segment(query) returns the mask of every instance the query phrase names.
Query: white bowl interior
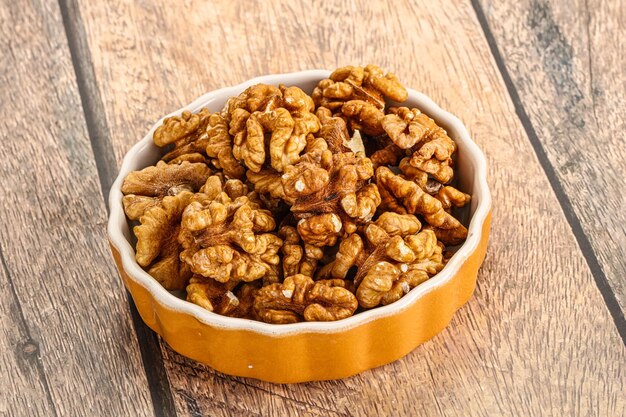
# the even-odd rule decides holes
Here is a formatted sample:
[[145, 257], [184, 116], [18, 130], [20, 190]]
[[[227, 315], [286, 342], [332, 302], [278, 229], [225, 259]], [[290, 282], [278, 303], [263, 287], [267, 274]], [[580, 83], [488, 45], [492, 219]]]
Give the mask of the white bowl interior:
[[[429, 97], [409, 88], [409, 99], [402, 104], [418, 108], [444, 127], [458, 146], [456, 175], [460, 189], [472, 195], [470, 209], [463, 214], [470, 218], [468, 226], [468, 237], [441, 272], [417, 287], [395, 303], [369, 310], [336, 322], [308, 322], [279, 325], [223, 316], [210, 312], [167, 291], [135, 262], [134, 239], [122, 207], [121, 184], [128, 173], [155, 164], [162, 155], [163, 151], [152, 143], [153, 132], [162, 122], [163, 118], [154, 125], [143, 139], [131, 148], [124, 158], [118, 177], [112, 186], [109, 198], [110, 213], [108, 227], [109, 238], [119, 252], [125, 269], [131, 278], [149, 290], [154, 297], [169, 308], [194, 315], [199, 320], [209, 325], [237, 329], [246, 329], [276, 336], [286, 335], [295, 332], [336, 332], [382, 317], [396, 313], [406, 308], [418, 298], [450, 279], [480, 242], [481, 228], [491, 206], [491, 200], [486, 180], [486, 162], [483, 154], [470, 137], [466, 129], [456, 117], [438, 107]], [[188, 105], [164, 117], [178, 115], [185, 110], [195, 112], [204, 107], [212, 111], [221, 110], [227, 99], [238, 94], [248, 87], [257, 83], [295, 85], [310, 93], [320, 79], [327, 78], [330, 72], [323, 70], [311, 70], [295, 73], [271, 75], [255, 78], [236, 86], [207, 93]]]

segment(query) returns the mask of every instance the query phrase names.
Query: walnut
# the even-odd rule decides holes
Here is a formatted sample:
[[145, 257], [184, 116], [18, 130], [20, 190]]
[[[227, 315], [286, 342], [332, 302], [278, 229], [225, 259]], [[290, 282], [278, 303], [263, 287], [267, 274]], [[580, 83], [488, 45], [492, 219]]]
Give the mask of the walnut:
[[[244, 110], [249, 114], [258, 111], [270, 111], [280, 106], [282, 99], [282, 94], [278, 88], [274, 86], [263, 84], [256, 84], [243, 91], [239, 96], [230, 98], [224, 108], [223, 115], [230, 124], [231, 129], [236, 128], [243, 121], [239, 120], [232, 121], [233, 116], [237, 119], [246, 114], [236, 109]], [[234, 132], [230, 131], [231, 135], [234, 135]]]
[[167, 196], [163, 198], [159, 206], [149, 208], [139, 219], [140, 224], [133, 229], [137, 238], [136, 251], [136, 259], [139, 265], [146, 268], [147, 272], [163, 285], [167, 290], [176, 290], [184, 288], [185, 284], [191, 273], [187, 265], [179, 260], [181, 249], [178, 239], [181, 219], [183, 211], [192, 198], [193, 194], [187, 191], [183, 191], [173, 196]]
[[396, 102], [402, 102], [408, 99], [408, 92], [393, 73], [387, 73], [386, 75], [380, 67], [370, 64], [365, 67], [365, 85], [371, 86], [382, 93], [384, 97], [387, 97]]
[[[271, 166], [275, 169], [280, 172], [284, 171], [285, 167], [298, 161], [300, 152], [307, 146], [307, 136], [311, 133], [316, 133], [320, 126], [319, 121], [313, 113], [307, 112], [299, 116], [293, 118], [294, 126], [290, 137], [283, 140], [279, 137], [276, 141], [273, 136], [270, 140], [270, 150]], [[272, 116], [268, 116], [270, 126], [273, 123]], [[285, 115], [285, 121], [288, 115]]]
[[235, 282], [229, 282], [223, 283], [198, 275], [194, 275], [190, 280], [186, 288], [187, 296], [187, 300], [204, 308], [215, 313], [232, 317], [251, 318], [254, 316], [253, 307], [254, 298], [258, 290], [258, 286], [251, 283], [246, 283], [239, 285]]
[[295, 86], [287, 87], [281, 84], [279, 85], [279, 89], [282, 95], [282, 106], [296, 116], [302, 117], [304, 115], [314, 112], [315, 108], [315, 105], [311, 97], [306, 94], [303, 90]]
[[415, 108], [411, 109], [404, 107], [390, 109], [391, 114], [387, 114], [382, 121], [382, 126], [393, 142], [402, 149], [412, 148], [411, 165], [431, 175], [441, 182], [446, 183], [452, 180], [453, 174], [453, 163], [451, 158], [456, 150], [456, 144], [447, 134], [445, 130], [438, 126], [432, 119]]
[[265, 195], [272, 199], [278, 199], [283, 200], [289, 203], [293, 203], [293, 200], [285, 195], [281, 174], [273, 169], [266, 169], [256, 172], [249, 170], [245, 173], [248, 180], [254, 187], [255, 191], [262, 195]]
[[[274, 111], [263, 113], [255, 113], [247, 118], [245, 128], [235, 133], [233, 152], [235, 157], [246, 165], [247, 168], [254, 172], [260, 171], [266, 160], [266, 151], [265, 134], [271, 134], [270, 138], [271, 146], [275, 154], [283, 151], [291, 136], [295, 124], [292, 117], [286, 109], [281, 108]], [[302, 143], [294, 144], [296, 148], [300, 148], [298, 152], [304, 148], [306, 142], [302, 140]], [[278, 160], [274, 161], [274, 165], [278, 166], [282, 168], [282, 159], [280, 155]], [[285, 156], [290, 159], [294, 159], [298, 157], [298, 153], [292, 153]]]
[[384, 187], [378, 186], [380, 197], [381, 195], [381, 202], [378, 208], [379, 213], [389, 212], [393, 212], [399, 214], [406, 214], [408, 213], [406, 209], [402, 204], [388, 189]]
[[347, 228], [353, 230], [357, 227], [350, 223], [343, 225], [341, 219], [336, 213], [323, 213], [299, 220], [297, 227], [298, 232], [304, 241], [312, 245], [320, 247], [334, 245], [342, 234], [342, 229]]
[[282, 263], [284, 276], [289, 276], [298, 274], [302, 274], [308, 276], [313, 277], [315, 271], [318, 263], [322, 258], [324, 254], [321, 248], [301, 242], [300, 235], [295, 227], [285, 225], [279, 229], [278, 234], [283, 240], [283, 246], [281, 250], [283, 256]]
[[208, 310], [224, 315], [228, 315], [238, 307], [239, 301], [232, 291], [238, 282], [229, 282], [223, 283], [198, 275], [194, 275], [190, 280], [186, 288], [187, 296], [187, 300]]
[[195, 114], [185, 110], [180, 116], [176, 116], [165, 119], [162, 125], [157, 128], [153, 135], [153, 140], [156, 145], [162, 147], [173, 144], [173, 149], [169, 150], [162, 158], [166, 162], [182, 158], [187, 154], [198, 153], [204, 156], [209, 139], [206, 130], [211, 113], [205, 107]]
[[[254, 189], [262, 195], [269, 195], [270, 197], [283, 200], [289, 204], [293, 204], [295, 198], [291, 195], [295, 192], [304, 192], [310, 194], [320, 189], [328, 184], [329, 179], [328, 172], [319, 166], [319, 159], [321, 154], [328, 149], [325, 141], [320, 138], [316, 139], [309, 135], [307, 141], [307, 153], [302, 156], [298, 164], [286, 166], [284, 175], [271, 168], [264, 169], [258, 172], [248, 171], [246, 175], [249, 181], [254, 185]], [[290, 193], [285, 191], [287, 190], [294, 190]]]
[[352, 100], [363, 100], [382, 110], [385, 106], [385, 97], [398, 102], [405, 101], [408, 97], [408, 93], [393, 74], [389, 73], [385, 74], [383, 70], [373, 65], [369, 65], [364, 68], [349, 66], [337, 69], [330, 75], [329, 79], [322, 80], [314, 90], [312, 96], [317, 106], [322, 106], [334, 111], [340, 108], [344, 102]]
[[359, 95], [375, 103], [380, 108], [384, 108], [384, 100], [378, 92], [369, 93], [366, 89], [362, 88], [363, 81], [365, 76], [363, 67], [348, 66], [337, 69], [331, 74], [329, 79], [321, 80], [313, 91], [312, 96], [316, 106], [325, 107], [333, 111], [341, 107], [343, 103], [352, 99], [356, 99]]
[[435, 158], [424, 160], [420, 160], [413, 157], [411, 160], [411, 164], [416, 167], [425, 172], [431, 175], [439, 181], [443, 183], [447, 183], [452, 181], [454, 173], [453, 168], [453, 163], [452, 159], [448, 159], [444, 161], [440, 161]]
[[[334, 153], [345, 152], [352, 150], [348, 145], [349, 145], [351, 139], [345, 121], [340, 117], [333, 116], [331, 111], [324, 107], [319, 107], [316, 112], [316, 114], [320, 122], [321, 126], [319, 133], [319, 137], [323, 138], [327, 145], [327, 149]], [[311, 149], [307, 149], [307, 152], [311, 152]]]
[[333, 154], [328, 150], [318, 154], [308, 155], [282, 175], [283, 193], [293, 201], [291, 211], [299, 221], [298, 230], [305, 242], [318, 246], [333, 245], [340, 235], [353, 232], [357, 224], [370, 221], [381, 201], [376, 185], [367, 183], [374, 173], [371, 161], [362, 154], [355, 154], [351, 152]]
[[312, 134], [308, 134], [306, 140], [306, 144], [304, 153], [307, 154], [320, 153], [324, 151], [329, 149], [329, 143], [322, 137], [316, 137]]
[[434, 231], [419, 231], [421, 226], [419, 220], [413, 215], [387, 212], [383, 214], [374, 222], [365, 227], [362, 232], [355, 232], [342, 241], [335, 260], [321, 269], [319, 276], [323, 278], [332, 278], [341, 279], [346, 278], [352, 266], [358, 268], [353, 282], [357, 288], [356, 296], [362, 308], [371, 308], [381, 304], [388, 304], [397, 300], [407, 292], [443, 268], [442, 248], [438, 246]]
[[329, 149], [321, 152], [308, 153], [302, 156], [297, 164], [288, 166], [282, 175], [273, 170], [264, 170], [258, 173], [247, 172], [247, 177], [254, 185], [256, 191], [263, 194], [268, 193], [273, 197], [282, 199], [291, 205], [291, 211], [299, 222], [297, 228], [305, 242], [317, 246], [325, 246], [334, 245], [338, 237], [355, 229], [357, 224], [366, 223], [372, 218], [381, 200], [376, 184], [366, 184], [373, 174], [373, 167], [370, 160], [363, 155], [350, 152], [334, 154]]
[[[351, 267], [356, 266], [361, 268], [354, 278], [355, 284], [359, 284], [361, 279], [367, 271], [370, 265], [365, 262], [373, 252], [384, 253], [387, 248], [383, 247], [392, 236], [401, 235], [411, 235], [416, 233], [421, 229], [421, 224], [415, 216], [406, 214], [404, 215], [388, 212], [382, 214], [376, 221], [364, 227], [362, 231], [353, 233], [344, 239], [340, 245], [334, 261], [324, 266], [320, 272], [319, 278], [336, 278], [345, 279]], [[367, 238], [365, 243], [361, 236], [364, 233]], [[364, 247], [367, 242], [371, 244], [368, 248]], [[401, 261], [408, 261], [402, 257]], [[405, 253], [410, 256], [409, 251]]]
[[276, 273], [279, 260], [278, 252], [282, 245], [282, 239], [271, 233], [262, 233], [273, 231], [276, 225], [271, 213], [261, 207], [247, 196], [241, 196], [233, 200], [226, 193], [219, 177], [213, 176], [208, 179], [201, 193], [196, 193], [182, 215], [180, 240], [184, 248], [180, 258], [188, 263], [194, 273], [222, 282], [235, 281], [253, 281]]
[[238, 179], [244, 177], [244, 168], [233, 155], [233, 144], [229, 132], [228, 124], [225, 118], [219, 113], [215, 113], [209, 116], [207, 133], [209, 140], [205, 148], [207, 156], [213, 159], [212, 162], [217, 168], [222, 169], [225, 175], [229, 178], [234, 178]]
[[422, 113], [417, 109], [409, 109], [405, 107], [401, 107], [393, 113], [385, 115], [381, 123], [384, 130], [395, 144], [402, 149], [408, 149], [423, 139], [428, 132], [427, 127], [422, 124], [419, 117]]
[[373, 152], [369, 158], [371, 159], [373, 163], [375, 168], [388, 165], [397, 166], [400, 159], [405, 155], [405, 151], [401, 149], [396, 145], [391, 143], [384, 147]]
[[350, 100], [343, 104], [341, 111], [344, 116], [348, 119], [351, 130], [353, 131], [357, 130], [367, 135], [374, 136], [380, 135], [386, 133], [382, 126], [382, 122], [385, 116], [382, 110], [368, 102], [361, 100]]
[[463, 228], [455, 228], [447, 229], [439, 227], [435, 227], [431, 225], [425, 225], [423, 230], [430, 230], [434, 232], [438, 240], [444, 244], [452, 246], [458, 245], [464, 242], [467, 237], [467, 231]]
[[[440, 182], [433, 180], [428, 177], [428, 174], [421, 170], [416, 168], [410, 164], [410, 158], [406, 157], [401, 160], [398, 168], [407, 180], [412, 181], [429, 194], [436, 194], [440, 187], [442, 186]], [[382, 202], [378, 208], [380, 212], [391, 211], [395, 213], [404, 214], [408, 213], [407, 209], [402, 204], [386, 187], [378, 187]], [[382, 155], [380, 159], [385, 158]], [[372, 157], [376, 157], [375, 153]], [[392, 144], [391, 146], [396, 146]]]
[[447, 230], [446, 234], [439, 232], [446, 239], [440, 239], [446, 244], [457, 244], [467, 237], [467, 229], [460, 222], [444, 209], [441, 201], [427, 193], [416, 183], [407, 179], [402, 175], [393, 173], [388, 167], [379, 167], [376, 171], [376, 182], [380, 190], [386, 189], [382, 195], [383, 203], [380, 205], [391, 210], [397, 207], [400, 207], [410, 214], [418, 214], [422, 215], [425, 221], [434, 228], [439, 229]]
[[[425, 189], [429, 182], [429, 178], [428, 174], [421, 170], [415, 167], [410, 164], [410, 157], [404, 157], [400, 162], [398, 166], [399, 170], [405, 177], [405, 178], [414, 182], [423, 189], [431, 194], [433, 193], [431, 191], [437, 192], [439, 187], [440, 186], [433, 185], [429, 186], [430, 192]], [[432, 189], [436, 187], [436, 190]]]
[[388, 262], [381, 262], [375, 265], [363, 279], [356, 293], [357, 298], [362, 307], [369, 308], [379, 305], [388, 305], [398, 300], [418, 285], [426, 281], [441, 270], [444, 265], [441, 246], [437, 245], [434, 233], [427, 230], [420, 232], [425, 237], [421, 239], [430, 241], [423, 245], [430, 250], [425, 252], [424, 258], [405, 266], [404, 264], [399, 267]]
[[328, 168], [332, 163], [332, 152], [328, 150], [318, 153], [305, 154], [296, 165], [288, 166], [285, 171], [281, 176], [281, 182], [283, 189], [284, 198], [293, 204], [299, 198], [311, 195], [318, 192], [328, 186], [331, 181], [331, 177]]
[[186, 161], [192, 163], [207, 163], [208, 161], [206, 157], [203, 154], [196, 152], [190, 153], [183, 154], [179, 156], [168, 161], [169, 164], [179, 164]]
[[343, 287], [343, 280], [334, 280], [314, 282], [309, 276], [298, 274], [286, 278], [283, 283], [271, 284], [260, 289], [255, 299], [254, 308], [259, 318], [265, 322], [279, 324], [293, 323], [301, 321], [332, 321], [346, 318], [354, 314], [358, 305], [356, 298], [349, 290]]
[[248, 89], [236, 100], [229, 103], [226, 110], [230, 117], [230, 134], [234, 136], [233, 154], [235, 158], [242, 162], [246, 167], [254, 172], [259, 172], [266, 163], [266, 147], [269, 151], [269, 165], [278, 172], [282, 172], [285, 167], [296, 162], [307, 143], [307, 135], [318, 132], [320, 125], [319, 121], [313, 112], [314, 108], [313, 100], [297, 87], [276, 87], [259, 84]]
[[[237, 179], [230, 179], [225, 181], [223, 186], [223, 190], [231, 200], [235, 200], [239, 197], [246, 196], [250, 198], [251, 200], [255, 200], [255, 195], [249, 189], [248, 185]], [[200, 190], [204, 192], [204, 189]]]
[[191, 135], [197, 131], [209, 113], [207, 109], [203, 109], [198, 113], [193, 115], [190, 111], [186, 110], [182, 112], [181, 116], [174, 116], [164, 119], [162, 125], [157, 128], [153, 135], [153, 140], [156, 145], [162, 147], [172, 143], [174, 143]]
[[193, 163], [184, 161], [179, 164], [170, 164], [160, 161], [155, 166], [151, 166], [139, 171], [134, 171], [128, 174], [123, 182], [121, 190], [124, 195], [123, 204], [128, 219], [137, 220], [149, 208], [158, 206], [164, 197], [168, 195], [175, 195], [183, 191], [195, 192], [201, 187], [210, 175], [212, 171], [203, 163]]
[[[224, 182], [223, 190], [232, 201], [239, 197], [245, 196], [252, 202], [271, 211], [275, 219], [279, 219], [282, 211], [285, 211], [282, 205], [282, 201], [278, 199], [269, 199], [255, 191], [250, 189], [251, 184], [242, 182], [241, 180], [235, 179], [229, 179]], [[202, 189], [199, 191], [203, 192], [205, 190]]]
[[470, 202], [471, 198], [470, 195], [466, 194], [451, 186], [443, 186], [438, 189], [437, 193], [435, 196], [441, 203], [444, 210], [450, 210], [453, 206], [458, 208], [463, 207]]

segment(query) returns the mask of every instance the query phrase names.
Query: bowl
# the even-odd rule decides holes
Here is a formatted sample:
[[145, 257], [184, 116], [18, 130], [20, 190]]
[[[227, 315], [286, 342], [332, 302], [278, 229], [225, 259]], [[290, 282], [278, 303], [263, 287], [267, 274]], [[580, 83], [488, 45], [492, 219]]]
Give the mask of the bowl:
[[[395, 303], [369, 310], [336, 322], [308, 322], [280, 325], [218, 315], [189, 302], [166, 290], [137, 264], [133, 245], [132, 231], [123, 211], [121, 185], [127, 173], [153, 165], [163, 153], [152, 141], [153, 132], [162, 122], [162, 118], [153, 126], [144, 138], [131, 148], [123, 159], [119, 174], [110, 191], [108, 233], [112, 254], [124, 283], [131, 295], [144, 322], [157, 333], [177, 352], [226, 374], [259, 379], [276, 383], [289, 383], [343, 378], [399, 359], [444, 329], [454, 314], [471, 296], [475, 287], [478, 270], [485, 256], [491, 217], [491, 200], [486, 178], [486, 163], [483, 153], [471, 139], [466, 129], [458, 119], [438, 106], [424, 94], [409, 89], [408, 105], [417, 107], [445, 128], [458, 145], [457, 174], [460, 189], [472, 195], [469, 213], [468, 236], [441, 272], [415, 288]], [[232, 87], [210, 92], [168, 116], [179, 115], [184, 110], [197, 111], [203, 107], [213, 111], [220, 110], [228, 98], [257, 83], [296, 85], [310, 94], [318, 81], [329, 77], [330, 71], [310, 70], [300, 72], [262, 76]]]

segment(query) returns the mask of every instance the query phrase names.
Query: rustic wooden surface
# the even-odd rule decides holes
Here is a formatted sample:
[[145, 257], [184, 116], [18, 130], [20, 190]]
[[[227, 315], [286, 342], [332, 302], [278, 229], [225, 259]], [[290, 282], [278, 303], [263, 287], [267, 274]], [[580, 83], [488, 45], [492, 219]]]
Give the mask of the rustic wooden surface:
[[147, 416], [153, 414], [149, 387], [137, 345], [123, 288], [111, 263], [105, 232], [106, 214], [82, 110], [58, 3], [44, 1], [30, 3], [0, 2], [0, 133], [2, 140], [0, 151], [0, 416], [33, 416], [124, 415]]
[[480, 0], [503, 59], [539, 141], [563, 190], [563, 198], [582, 227], [580, 240], [588, 239], [581, 246], [588, 246], [599, 262], [598, 268], [612, 288], [622, 313], [626, 312], [626, 212], [624, 212], [626, 183], [626, 150], [624, 146], [626, 126], [626, 53], [626, 39], [620, 35], [626, 28], [626, 1], [581, 0], [572, 2], [548, 1], [509, 2]]
[[[602, 50], [610, 10], [594, 7], [592, 20], [582, 8], [556, 9], [536, 2], [518, 6], [449, 0], [434, 8], [433, 3], [395, 2], [263, 2], [98, 2], [62, 0], [57, 4], [3, 5], [0, 9], [0, 115], [0, 132], [5, 140], [0, 167], [0, 249], [4, 259], [0, 277], [0, 386], [11, 388], [9, 395], [0, 397], [0, 415], [97, 415], [214, 416], [281, 415], [326, 416], [411, 415], [453, 416], [534, 415], [618, 416], [626, 414], [626, 354], [622, 311], [611, 305], [625, 271], [618, 247], [625, 243], [620, 225], [620, 154], [620, 89], [595, 96], [597, 110], [612, 123], [602, 126], [584, 112], [595, 92], [576, 101], [575, 90], [560, 92], [560, 51], [568, 50], [575, 65], [587, 58], [586, 32], [567, 25], [573, 22], [595, 35], [593, 79], [575, 80], [587, 92], [590, 84], [624, 86], [619, 67], [606, 68], [619, 49]], [[106, 190], [124, 153], [160, 117], [212, 89], [237, 83], [256, 75], [372, 62], [393, 70], [409, 86], [422, 91], [462, 119], [487, 156], [494, 203], [494, 218], [489, 250], [474, 297], [457, 314], [446, 330], [398, 362], [340, 381], [281, 386], [226, 376], [178, 355], [131, 320], [128, 304], [107, 252], [104, 234], [106, 213], [98, 183]], [[542, 31], [554, 32], [554, 22], [562, 22], [570, 48], [551, 48]], [[567, 137], [595, 148], [579, 159], [566, 144]], [[609, 165], [616, 174], [595, 186], [578, 176], [603, 174]], [[573, 99], [586, 124], [577, 128], [566, 106]], [[594, 260], [613, 284], [603, 288]], [[599, 225], [616, 228], [608, 242]], [[602, 145], [611, 146], [612, 155], [602, 154]], [[507, 31], [507, 20], [520, 36]], [[529, 47], [522, 39], [537, 39]]]

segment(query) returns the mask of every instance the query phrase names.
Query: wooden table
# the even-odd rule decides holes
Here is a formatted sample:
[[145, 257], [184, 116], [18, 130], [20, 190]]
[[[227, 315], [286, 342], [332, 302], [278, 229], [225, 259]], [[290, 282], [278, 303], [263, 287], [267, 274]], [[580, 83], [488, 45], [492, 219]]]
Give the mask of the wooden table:
[[[625, 6], [624, 1], [533, 1], [447, 0], [441, 2], [295, 1], [248, 2], [232, 0], [213, 2], [26, 0], [0, 4], [0, 137], [0, 416], [367, 416], [621, 416], [626, 414], [626, 220], [624, 194], [626, 189]], [[494, 208], [491, 240], [475, 294], [446, 330], [400, 361], [345, 380], [294, 385], [278, 385], [226, 376], [176, 354], [141, 322], [115, 271], [105, 236], [107, 192], [124, 153], [160, 117], [205, 92], [262, 74], [372, 62], [395, 72], [406, 85], [422, 91], [462, 119], [487, 156]]]

